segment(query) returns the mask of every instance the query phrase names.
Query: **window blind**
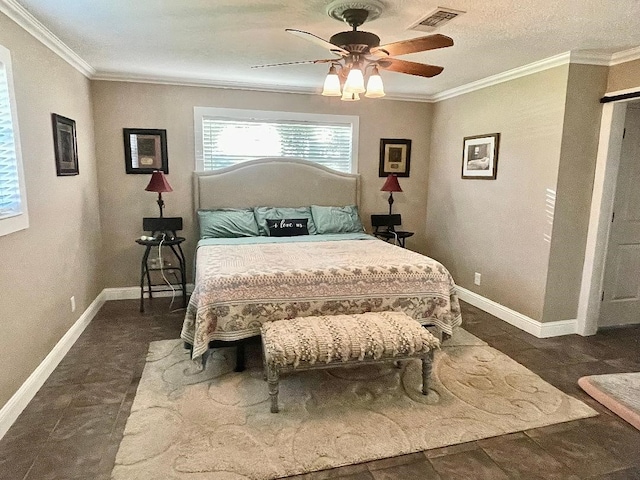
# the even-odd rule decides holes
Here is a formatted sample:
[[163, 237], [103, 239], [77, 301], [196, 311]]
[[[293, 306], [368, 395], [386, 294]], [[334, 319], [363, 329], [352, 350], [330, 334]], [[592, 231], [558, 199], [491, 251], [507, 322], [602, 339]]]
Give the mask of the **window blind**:
[[318, 163], [332, 169], [348, 173], [352, 171], [352, 123], [328, 123], [308, 121], [300, 121], [236, 119], [202, 116], [203, 166], [204, 170], [215, 170], [231, 166], [246, 161], [266, 157], [295, 157]]
[[5, 65], [0, 61], [0, 219], [17, 215], [22, 213], [20, 188], [17, 165], [14, 135], [10, 105], [7, 72]]

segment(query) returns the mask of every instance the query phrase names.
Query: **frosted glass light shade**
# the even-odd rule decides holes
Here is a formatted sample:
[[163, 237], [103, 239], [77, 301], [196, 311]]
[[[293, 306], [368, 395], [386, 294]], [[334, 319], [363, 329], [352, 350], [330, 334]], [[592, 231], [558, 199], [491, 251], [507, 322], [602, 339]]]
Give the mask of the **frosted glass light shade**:
[[352, 93], [362, 93], [366, 91], [364, 84], [364, 79], [362, 71], [355, 65], [350, 71], [346, 80], [344, 88], [344, 92], [351, 94]]
[[375, 68], [369, 77], [367, 84], [365, 96], [369, 98], [379, 98], [385, 96], [382, 79], [379, 73], [377, 68]]
[[356, 101], [360, 100], [360, 98], [359, 93], [348, 93], [345, 91], [342, 96], [341, 99], [343, 101]]
[[322, 94], [324, 96], [342, 96], [339, 77], [336, 71], [336, 68], [332, 66], [325, 80], [323, 89]]

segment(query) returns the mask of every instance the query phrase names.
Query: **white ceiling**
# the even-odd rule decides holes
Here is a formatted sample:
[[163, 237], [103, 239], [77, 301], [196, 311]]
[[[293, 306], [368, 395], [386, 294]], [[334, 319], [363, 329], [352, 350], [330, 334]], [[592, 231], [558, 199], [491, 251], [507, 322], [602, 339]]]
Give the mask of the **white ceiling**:
[[[94, 69], [97, 77], [160, 79], [294, 91], [319, 91], [327, 70], [326, 65], [304, 65], [255, 69], [249, 67], [259, 64], [331, 58], [323, 48], [284, 32], [285, 28], [301, 29], [325, 38], [351, 27], [329, 17], [325, 12], [330, 0], [134, 0], [0, 0], [20, 4]], [[383, 44], [426, 35], [406, 28], [439, 5], [468, 12], [436, 31], [454, 38], [455, 45], [449, 48], [404, 56], [399, 58], [444, 66], [444, 73], [431, 79], [390, 72], [382, 72], [387, 93], [396, 97], [422, 98], [569, 51], [577, 51], [606, 56], [637, 47], [640, 43], [640, 0], [382, 0], [386, 7], [380, 17], [360, 28], [380, 35]]]

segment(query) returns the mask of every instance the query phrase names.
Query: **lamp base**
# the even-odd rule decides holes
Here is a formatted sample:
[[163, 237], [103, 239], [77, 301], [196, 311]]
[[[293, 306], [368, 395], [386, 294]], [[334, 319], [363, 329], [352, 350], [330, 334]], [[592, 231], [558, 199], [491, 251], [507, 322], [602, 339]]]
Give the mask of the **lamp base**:
[[161, 219], [163, 217], [163, 213], [164, 201], [163, 201], [161, 192], [158, 193], [158, 198], [157, 202], [159, 207], [160, 215], [159, 215]]

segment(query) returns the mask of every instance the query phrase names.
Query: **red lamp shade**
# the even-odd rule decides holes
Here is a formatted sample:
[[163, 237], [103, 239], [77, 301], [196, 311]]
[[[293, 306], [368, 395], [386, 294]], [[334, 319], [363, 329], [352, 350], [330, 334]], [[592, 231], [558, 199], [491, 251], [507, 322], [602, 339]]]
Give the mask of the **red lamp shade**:
[[173, 191], [164, 174], [162, 171], [153, 171], [150, 181], [145, 190], [148, 191], [160, 193], [169, 192]]
[[381, 191], [390, 192], [401, 192], [403, 191], [399, 184], [397, 176], [393, 174], [389, 174], [384, 184], [381, 189]]

